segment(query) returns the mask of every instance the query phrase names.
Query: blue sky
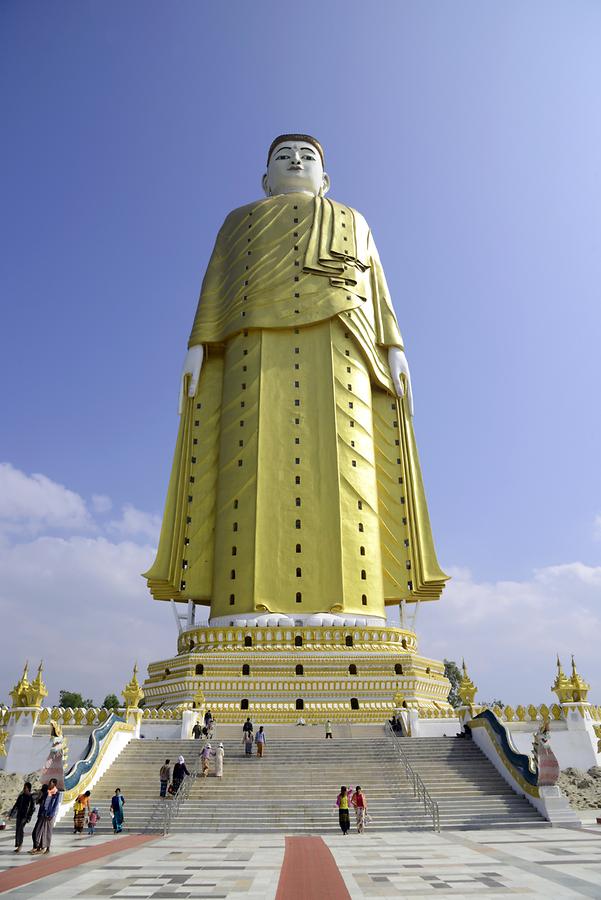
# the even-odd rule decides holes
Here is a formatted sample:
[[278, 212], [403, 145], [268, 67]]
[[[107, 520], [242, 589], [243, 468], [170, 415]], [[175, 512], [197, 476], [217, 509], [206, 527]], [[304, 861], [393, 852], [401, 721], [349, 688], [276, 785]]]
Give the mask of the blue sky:
[[[3, 122], [0, 233], [2, 433], [0, 511], [0, 611], [3, 621], [16, 616], [15, 639], [0, 663], [0, 698], [37, 640], [34, 624], [60, 622], [62, 633], [93, 631], [100, 656], [93, 667], [49, 654], [49, 680], [54, 688], [80, 685], [96, 697], [121, 686], [134, 654], [142, 663], [171, 652], [170, 612], [147, 598], [139, 573], [152, 555], [176, 434], [178, 377], [204, 270], [217, 229], [228, 211], [259, 196], [267, 146], [278, 132], [294, 130], [313, 132], [324, 144], [333, 196], [362, 210], [374, 231], [392, 292], [413, 373], [417, 434], [439, 557], [457, 576], [444, 601], [419, 612], [423, 652], [467, 658], [484, 696], [539, 703], [547, 699], [555, 649], [576, 654], [585, 675], [601, 689], [600, 635], [601, 547], [599, 364], [601, 257], [601, 118], [599, 114], [601, 7], [597, 2], [376, 2], [308, 0], [298, 8], [264, 2], [41, 2], [6, 0], [0, 5], [0, 98]], [[141, 629], [143, 649], [120, 644], [125, 629]]]

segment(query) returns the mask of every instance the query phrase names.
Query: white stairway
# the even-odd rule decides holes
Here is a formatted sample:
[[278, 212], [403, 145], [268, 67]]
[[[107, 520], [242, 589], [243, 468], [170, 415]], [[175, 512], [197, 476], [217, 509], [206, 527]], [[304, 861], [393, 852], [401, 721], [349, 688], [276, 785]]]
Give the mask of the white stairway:
[[[240, 740], [224, 739], [225, 761], [223, 778], [197, 778], [170, 831], [175, 832], [248, 832], [325, 833], [338, 831], [338, 817], [333, 808], [340, 785], [361, 785], [367, 795], [372, 821], [368, 827], [379, 830], [431, 829], [431, 820], [414, 798], [392, 742], [383, 732], [379, 736], [304, 740], [280, 738], [269, 741], [264, 758], [246, 757]], [[528, 802], [514, 793], [472, 742], [456, 738], [416, 739], [402, 739], [403, 749], [440, 807], [441, 828], [514, 827], [546, 823]], [[195, 769], [201, 744], [194, 741], [139, 741], [132, 741], [92, 791], [92, 805], [98, 806], [102, 818], [100, 830], [110, 829], [109, 803], [115, 787], [120, 787], [126, 799], [125, 826], [128, 831], [144, 831], [152, 817], [159, 801], [159, 767], [169, 757], [172, 765], [182, 753], [191, 772]], [[70, 816], [56, 827], [62, 829], [72, 828]], [[152, 828], [159, 828], [160, 819], [156, 817]]]

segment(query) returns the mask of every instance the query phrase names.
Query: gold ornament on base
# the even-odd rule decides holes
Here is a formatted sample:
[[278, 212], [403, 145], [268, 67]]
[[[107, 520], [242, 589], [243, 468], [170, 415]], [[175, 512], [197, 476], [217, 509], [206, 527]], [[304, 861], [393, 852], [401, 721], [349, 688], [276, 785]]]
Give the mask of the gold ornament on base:
[[458, 687], [458, 694], [464, 705], [469, 706], [473, 706], [477, 690], [477, 686], [473, 682], [468, 675], [466, 665], [464, 660], [462, 660], [462, 666], [463, 674]]
[[573, 702], [586, 702], [588, 693], [590, 686], [580, 675], [577, 671], [573, 653], [572, 656], [572, 675], [570, 679], [570, 683], [572, 688]]
[[402, 708], [405, 701], [403, 694], [399, 691], [394, 695], [393, 702], [393, 707], [396, 709]]
[[193, 704], [194, 708], [198, 710], [204, 708], [206, 704], [206, 699], [203, 691], [201, 686], [199, 685], [197, 690], [193, 697]]
[[557, 674], [551, 689], [557, 696], [561, 704], [572, 701], [572, 685], [570, 680], [563, 671], [559, 657], [557, 655]]
[[36, 677], [31, 684], [28, 679], [28, 662], [26, 662], [21, 678], [17, 684], [10, 693], [13, 703], [13, 708], [40, 708], [43, 699], [48, 695], [48, 691], [42, 679], [42, 673], [43, 665], [40, 661]]
[[7, 754], [6, 744], [8, 736], [8, 732], [3, 730], [0, 733], [0, 756], [6, 756]]
[[42, 704], [43, 699], [48, 696], [48, 691], [42, 677], [43, 663], [40, 661], [36, 677], [32, 683], [31, 682], [29, 697], [29, 705], [33, 707], [40, 708]]
[[126, 708], [129, 709], [137, 708], [140, 702], [144, 697], [144, 693], [137, 679], [138, 668], [137, 663], [134, 666], [132, 679], [128, 682], [122, 692], [121, 692], [126, 704]]
[[26, 662], [24, 668], [23, 673], [20, 679], [13, 689], [10, 692], [10, 696], [12, 700], [12, 707], [17, 708], [27, 706], [26, 697], [27, 692], [29, 691], [30, 685], [28, 678], [28, 662]]

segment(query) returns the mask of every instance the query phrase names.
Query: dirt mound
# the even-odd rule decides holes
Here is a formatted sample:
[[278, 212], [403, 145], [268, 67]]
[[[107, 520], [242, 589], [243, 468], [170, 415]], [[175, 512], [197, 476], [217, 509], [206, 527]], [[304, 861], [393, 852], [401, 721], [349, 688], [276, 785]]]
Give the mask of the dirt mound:
[[601, 808], [601, 766], [593, 766], [587, 772], [571, 767], [566, 769], [561, 772], [558, 783], [562, 791], [574, 809], [594, 809]]
[[23, 784], [27, 781], [31, 782], [34, 791], [38, 790], [41, 786], [38, 772], [31, 773], [26, 775], [15, 773], [7, 773], [0, 770], [0, 818], [7, 819], [9, 813], [18, 795], [23, 788]]

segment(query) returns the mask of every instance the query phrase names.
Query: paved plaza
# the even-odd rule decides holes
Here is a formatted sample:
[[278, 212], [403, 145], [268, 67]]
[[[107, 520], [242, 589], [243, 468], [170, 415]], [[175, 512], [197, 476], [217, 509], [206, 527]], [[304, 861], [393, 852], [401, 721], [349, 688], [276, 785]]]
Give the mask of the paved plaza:
[[[283, 835], [179, 834], [165, 838], [99, 835], [93, 839], [57, 834], [52, 854], [42, 859], [12, 852], [12, 832], [4, 832], [0, 838], [0, 890], [15, 896], [49, 898], [179, 898], [251, 898], [287, 900], [339, 900], [361, 898], [524, 896], [554, 898], [601, 897], [601, 828], [593, 826], [582, 829], [548, 828], [483, 831], [368, 833], [361, 835], [287, 838]], [[10, 877], [29, 881], [15, 887]], [[106, 854], [99, 859], [85, 859], [92, 853]], [[252, 815], [252, 810], [240, 810], [241, 815]], [[45, 876], [34, 880], [36, 869]]]

